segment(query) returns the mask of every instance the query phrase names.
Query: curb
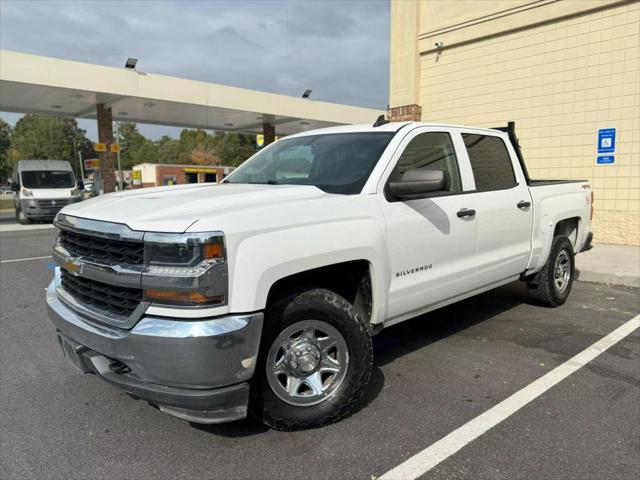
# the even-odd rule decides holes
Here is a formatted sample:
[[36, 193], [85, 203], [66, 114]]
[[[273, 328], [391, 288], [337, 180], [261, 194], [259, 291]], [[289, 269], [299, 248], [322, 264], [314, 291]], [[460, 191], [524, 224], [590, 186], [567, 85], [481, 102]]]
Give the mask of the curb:
[[581, 281], [611, 285], [638, 288], [640, 288], [640, 277], [636, 276], [592, 271], [576, 268], [577, 273], [576, 280]]

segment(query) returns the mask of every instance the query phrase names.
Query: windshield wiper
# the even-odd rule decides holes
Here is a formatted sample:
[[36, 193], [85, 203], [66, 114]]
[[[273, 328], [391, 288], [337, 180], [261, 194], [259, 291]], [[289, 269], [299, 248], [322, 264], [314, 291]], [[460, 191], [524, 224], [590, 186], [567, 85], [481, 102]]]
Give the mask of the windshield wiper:
[[237, 182], [227, 181], [223, 183], [236, 184], [245, 184], [272, 185], [280, 185], [281, 183], [275, 180], [269, 180], [265, 181], [235, 181]]

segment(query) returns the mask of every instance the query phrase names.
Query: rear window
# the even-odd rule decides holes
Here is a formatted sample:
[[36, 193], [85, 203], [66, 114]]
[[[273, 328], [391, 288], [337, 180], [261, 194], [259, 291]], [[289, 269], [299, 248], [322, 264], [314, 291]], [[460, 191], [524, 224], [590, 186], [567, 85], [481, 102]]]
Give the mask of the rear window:
[[475, 181], [477, 191], [485, 191], [509, 189], [517, 185], [510, 156], [503, 140], [498, 137], [464, 133], [462, 135], [469, 157]]

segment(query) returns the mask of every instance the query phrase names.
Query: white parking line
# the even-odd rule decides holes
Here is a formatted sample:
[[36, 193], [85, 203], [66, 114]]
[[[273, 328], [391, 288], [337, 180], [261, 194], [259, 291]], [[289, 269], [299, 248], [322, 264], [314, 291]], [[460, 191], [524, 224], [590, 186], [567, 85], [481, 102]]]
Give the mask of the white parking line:
[[480, 436], [506, 419], [595, 358], [640, 327], [640, 315], [637, 315], [612, 332], [573, 357], [477, 417], [452, 432], [383, 475], [377, 480], [412, 480], [418, 478]]
[[35, 260], [45, 259], [52, 258], [51, 254], [46, 256], [34, 257], [15, 259], [5, 260], [1, 260], [0, 263], [4, 264], [5, 263], [10, 263], [26, 261]]

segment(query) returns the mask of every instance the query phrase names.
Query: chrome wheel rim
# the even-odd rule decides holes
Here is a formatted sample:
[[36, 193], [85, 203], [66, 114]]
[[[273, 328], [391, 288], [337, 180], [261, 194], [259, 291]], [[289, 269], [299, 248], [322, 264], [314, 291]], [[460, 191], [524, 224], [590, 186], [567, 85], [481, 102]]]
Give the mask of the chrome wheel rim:
[[346, 375], [349, 359], [347, 344], [341, 333], [334, 327], [326, 322], [318, 320], [305, 320], [294, 324], [283, 330], [273, 343], [268, 353], [266, 369], [267, 379], [272, 390], [281, 400], [296, 406], [306, 406], [315, 405], [328, 399], [341, 385]]
[[566, 289], [569, 283], [571, 272], [571, 261], [569, 256], [566, 250], [562, 250], [556, 258], [554, 268], [554, 282], [556, 290], [560, 293], [563, 293]]

